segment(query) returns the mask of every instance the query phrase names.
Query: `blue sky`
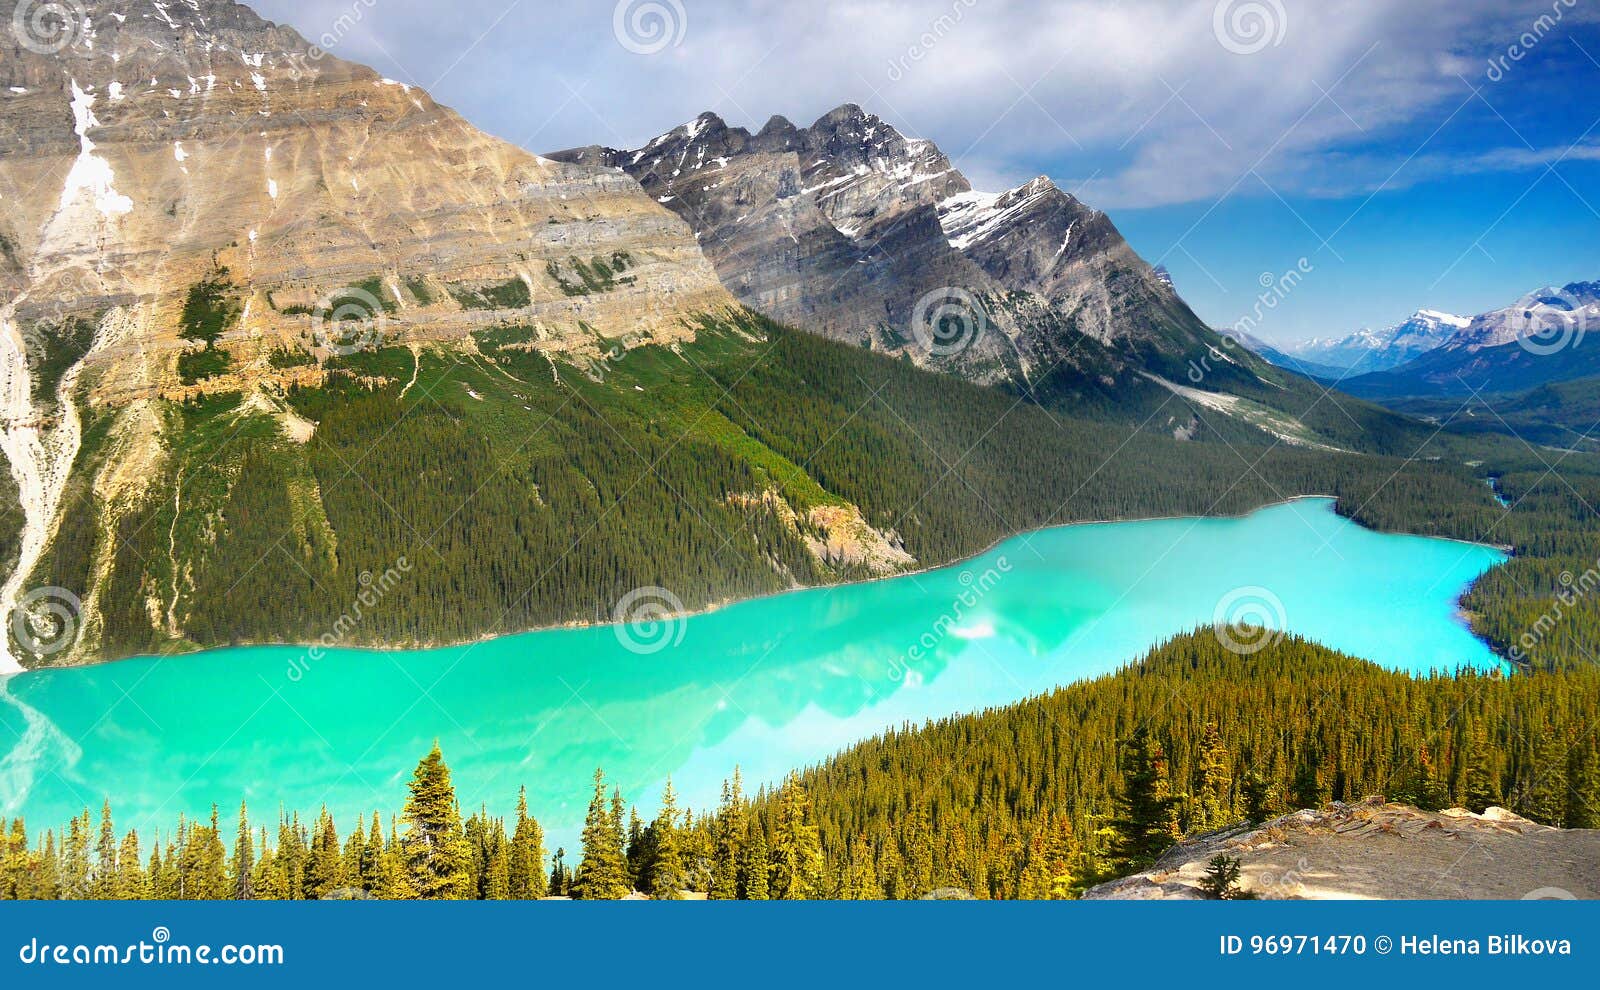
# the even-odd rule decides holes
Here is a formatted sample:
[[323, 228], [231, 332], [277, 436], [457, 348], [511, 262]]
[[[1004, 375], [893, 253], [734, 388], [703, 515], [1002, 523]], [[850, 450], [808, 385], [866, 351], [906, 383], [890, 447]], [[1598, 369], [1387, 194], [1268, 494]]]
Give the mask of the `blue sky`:
[[1305, 259], [1312, 272], [1257, 332], [1278, 343], [1394, 323], [1422, 307], [1470, 314], [1501, 306], [1539, 285], [1600, 278], [1600, 10], [1600, 0], [852, 0], [709, 2], [705, 0], [455, 0], [447, 8], [422, 0], [257, 0], [257, 8], [339, 54], [421, 86], [490, 132], [537, 151], [594, 143], [633, 147], [708, 108], [751, 128], [780, 113], [803, 125], [841, 102], [858, 102], [911, 135], [934, 139], [979, 188], [1004, 189], [1043, 173], [1111, 215], [1141, 254], [1170, 268], [1180, 290], [1208, 322], [1225, 329], [1253, 310], [1263, 273], [1282, 273]]

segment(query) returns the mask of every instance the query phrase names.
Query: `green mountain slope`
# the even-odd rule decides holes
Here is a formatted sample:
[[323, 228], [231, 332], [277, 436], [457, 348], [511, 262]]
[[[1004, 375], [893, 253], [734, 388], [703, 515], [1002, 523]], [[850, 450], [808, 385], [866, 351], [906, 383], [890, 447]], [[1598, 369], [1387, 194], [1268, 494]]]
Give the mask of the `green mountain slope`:
[[[634, 349], [606, 363], [576, 366], [544, 358], [531, 331], [508, 326], [476, 333], [469, 348], [387, 348], [329, 359], [325, 384], [156, 403], [164, 449], [146, 458], [145, 496], [122, 501], [103, 467], [128, 463], [110, 411], [91, 413], [67, 495], [69, 510], [29, 584], [66, 589], [85, 601], [81, 634], [71, 648], [34, 656], [33, 663], [61, 663], [238, 642], [316, 640], [333, 632], [344, 643], [413, 644], [453, 641], [565, 622], [610, 621], [627, 594], [641, 587], [666, 587], [689, 609], [773, 590], [859, 578], [947, 562], [1022, 530], [1088, 519], [1239, 512], [1305, 492], [1339, 494], [1343, 509], [1377, 525], [1462, 536], [1490, 525], [1495, 506], [1481, 483], [1464, 464], [1361, 456], [1283, 443], [1221, 415], [1183, 442], [1155, 421], [1142, 430], [1122, 414], [1072, 415], [749, 317], [702, 325], [693, 343]], [[368, 585], [390, 574], [377, 605]], [[1158, 416], [1191, 416], [1183, 400]]]

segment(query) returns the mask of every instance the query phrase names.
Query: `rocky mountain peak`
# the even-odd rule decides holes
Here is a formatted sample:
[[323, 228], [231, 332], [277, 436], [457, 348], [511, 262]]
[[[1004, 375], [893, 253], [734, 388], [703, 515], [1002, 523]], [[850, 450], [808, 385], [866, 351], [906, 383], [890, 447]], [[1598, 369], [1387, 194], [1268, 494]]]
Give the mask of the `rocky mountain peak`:
[[783, 115], [772, 115], [756, 136], [770, 147], [779, 147], [785, 150], [795, 147], [799, 141], [799, 132], [797, 127]]
[[745, 303], [780, 320], [857, 343], [927, 358], [913, 324], [920, 302], [942, 293], [969, 298], [1012, 298], [1030, 310], [1023, 327], [997, 305], [984, 322], [997, 329], [981, 359], [961, 372], [979, 380], [1025, 383], [1032, 367], [1052, 367], [1051, 357], [1072, 341], [1065, 327], [1104, 343], [1143, 337], [1142, 349], [1201, 354], [1211, 334], [1163, 279], [1132, 251], [1110, 220], [1041, 176], [1001, 193], [978, 193], [933, 141], [911, 137], [856, 103], [845, 103], [800, 129], [783, 117], [772, 117], [756, 135], [702, 118], [662, 135], [635, 152], [590, 148], [554, 153], [560, 161], [603, 162], [623, 169], [692, 225], [727, 286]]

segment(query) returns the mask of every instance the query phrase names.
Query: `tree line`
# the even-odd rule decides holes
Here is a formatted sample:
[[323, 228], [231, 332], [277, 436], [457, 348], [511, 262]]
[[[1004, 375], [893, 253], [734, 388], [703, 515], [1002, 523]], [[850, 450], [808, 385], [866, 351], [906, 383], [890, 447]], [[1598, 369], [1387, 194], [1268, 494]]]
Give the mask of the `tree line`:
[[715, 899], [922, 898], [950, 888], [981, 898], [1074, 898], [1088, 886], [1144, 867], [1181, 837], [1376, 793], [1425, 808], [1505, 806], [1537, 822], [1577, 828], [1600, 828], [1600, 745], [1585, 726], [1600, 703], [1600, 668], [1511, 676], [1467, 670], [1420, 677], [1385, 670], [1294, 638], [1283, 638], [1250, 657], [1229, 652], [1210, 631], [1176, 638], [1135, 666], [1011, 706], [893, 730], [751, 795], [736, 769], [715, 808], [698, 813], [682, 807], [669, 781], [654, 816], [645, 821], [596, 770], [579, 850], [550, 849], [522, 794], [509, 820], [479, 810], [464, 817], [438, 746], [417, 764], [402, 812], [386, 823], [375, 813], [342, 833], [325, 809], [312, 819], [280, 812], [275, 830], [255, 824], [242, 804], [231, 837], [215, 809], [206, 821], [184, 821], [146, 846], [135, 830], [118, 834], [108, 803], [96, 824], [89, 811], [31, 840], [22, 819], [13, 820], [0, 848], [0, 898], [302, 899], [339, 897], [473, 899], [695, 897]]

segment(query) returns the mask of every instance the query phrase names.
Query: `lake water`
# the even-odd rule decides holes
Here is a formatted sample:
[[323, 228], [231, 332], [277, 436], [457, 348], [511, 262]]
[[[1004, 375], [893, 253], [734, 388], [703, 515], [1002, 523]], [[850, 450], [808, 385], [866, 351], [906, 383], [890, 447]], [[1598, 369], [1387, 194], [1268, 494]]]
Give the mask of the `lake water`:
[[1466, 585], [1505, 556], [1491, 547], [1368, 531], [1337, 516], [1329, 499], [1307, 499], [1266, 508], [1244, 518], [1143, 521], [1058, 528], [1015, 538], [962, 565], [873, 583], [799, 592], [744, 603], [656, 628], [607, 627], [536, 632], [443, 649], [400, 652], [337, 650], [310, 664], [302, 648], [253, 647], [19, 675], [0, 685], [0, 809], [42, 829], [110, 796], [120, 826], [149, 830], [221, 805], [226, 820], [244, 797], [264, 822], [282, 805], [305, 812], [327, 805], [347, 829], [359, 811], [399, 811], [410, 771], [437, 737], [453, 770], [463, 808], [509, 812], [520, 784], [554, 840], [574, 846], [597, 765], [646, 811], [668, 773], [693, 807], [708, 807], [736, 763], [753, 788], [892, 725], [1002, 704], [1117, 668], [1169, 636], [1211, 624], [1217, 614], [1289, 630], [1392, 668], [1415, 671], [1502, 663], [1468, 631], [1456, 604]]

